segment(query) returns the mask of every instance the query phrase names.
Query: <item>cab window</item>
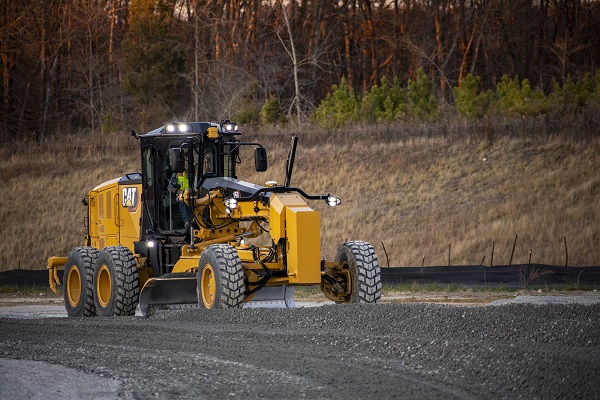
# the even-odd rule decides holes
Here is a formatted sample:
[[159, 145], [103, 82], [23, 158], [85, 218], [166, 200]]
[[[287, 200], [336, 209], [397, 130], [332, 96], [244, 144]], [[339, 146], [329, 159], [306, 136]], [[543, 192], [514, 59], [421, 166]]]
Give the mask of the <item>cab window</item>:
[[203, 176], [216, 176], [217, 172], [217, 167], [216, 163], [217, 159], [216, 154], [216, 146], [212, 143], [204, 148], [203, 159]]

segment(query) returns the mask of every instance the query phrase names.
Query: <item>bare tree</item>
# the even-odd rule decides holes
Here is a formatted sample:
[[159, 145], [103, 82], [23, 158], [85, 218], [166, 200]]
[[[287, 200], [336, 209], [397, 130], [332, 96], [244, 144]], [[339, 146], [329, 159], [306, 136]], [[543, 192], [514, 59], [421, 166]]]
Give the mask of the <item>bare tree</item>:
[[301, 96], [298, 75], [298, 61], [296, 53], [296, 48], [292, 31], [285, 7], [282, 1], [278, 0], [281, 7], [289, 40], [289, 49], [279, 34], [279, 32], [277, 33], [282, 45], [283, 45], [291, 60], [293, 68], [294, 86], [294, 95], [292, 103], [293, 107], [295, 104], [297, 119], [297, 124], [301, 124], [301, 118], [305, 117], [301, 110], [300, 101]]

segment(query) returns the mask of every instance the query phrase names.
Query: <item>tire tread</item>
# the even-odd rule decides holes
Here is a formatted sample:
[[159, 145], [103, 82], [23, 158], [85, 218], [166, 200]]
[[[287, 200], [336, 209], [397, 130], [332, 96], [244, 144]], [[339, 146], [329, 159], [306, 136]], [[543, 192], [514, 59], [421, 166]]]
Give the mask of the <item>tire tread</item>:
[[341, 248], [345, 246], [352, 254], [356, 263], [356, 267], [358, 274], [358, 290], [356, 302], [363, 303], [379, 303], [381, 299], [381, 290], [382, 286], [381, 279], [381, 273], [377, 256], [373, 248], [368, 242], [360, 241], [350, 241], [343, 244]]
[[139, 278], [135, 260], [130, 250], [123, 246], [110, 246], [101, 250], [107, 253], [112, 261], [115, 270], [116, 286], [112, 293], [116, 295], [115, 299], [114, 310], [112, 310], [112, 315], [117, 316], [130, 316], [135, 315], [135, 310], [139, 301]]
[[[69, 316], [80, 316], [85, 317], [96, 316], [96, 309], [94, 301], [93, 279], [94, 275], [94, 268], [99, 252], [96, 248], [88, 246], [83, 246], [79, 247], [75, 247], [69, 255], [66, 266], [69, 266], [70, 260], [74, 257], [80, 259], [83, 264], [83, 276], [85, 281], [81, 283], [86, 287], [82, 289], [84, 297], [81, 311], [77, 315], [73, 313], [74, 310], [67, 309]], [[65, 306], [68, 307], [67, 304], [66, 290], [68, 290], [66, 286], [66, 273], [65, 273], [63, 284], [65, 292]]]
[[244, 296], [245, 288], [243, 267], [236, 250], [232, 246], [225, 244], [213, 244], [203, 250], [208, 254], [212, 253], [217, 261], [217, 265], [213, 266], [215, 273], [219, 274], [220, 290], [221, 295], [218, 300], [219, 304], [214, 306], [218, 308], [242, 308], [244, 301]]

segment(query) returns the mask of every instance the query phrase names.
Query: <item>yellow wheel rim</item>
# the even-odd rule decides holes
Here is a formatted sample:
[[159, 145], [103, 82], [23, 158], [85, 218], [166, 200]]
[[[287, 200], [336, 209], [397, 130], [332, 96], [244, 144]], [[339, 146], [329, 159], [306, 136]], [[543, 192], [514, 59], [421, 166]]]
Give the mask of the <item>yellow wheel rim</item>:
[[214, 270], [210, 264], [206, 264], [202, 270], [201, 281], [201, 294], [204, 305], [208, 310], [214, 306], [216, 294], [216, 282]]
[[68, 301], [72, 307], [76, 307], [79, 303], [81, 296], [82, 285], [81, 284], [81, 276], [77, 267], [73, 267], [68, 271], [67, 282], [67, 287]]
[[102, 265], [99, 269], [97, 277], [96, 287], [96, 291], [99, 303], [103, 308], [107, 307], [110, 300], [112, 288], [110, 269], [106, 265]]
[[345, 290], [345, 293], [349, 294], [352, 293], [352, 278], [353, 280], [352, 272], [347, 262], [343, 262], [342, 265], [342, 273], [346, 274], [347, 279], [345, 284], [342, 284], [342, 286]]

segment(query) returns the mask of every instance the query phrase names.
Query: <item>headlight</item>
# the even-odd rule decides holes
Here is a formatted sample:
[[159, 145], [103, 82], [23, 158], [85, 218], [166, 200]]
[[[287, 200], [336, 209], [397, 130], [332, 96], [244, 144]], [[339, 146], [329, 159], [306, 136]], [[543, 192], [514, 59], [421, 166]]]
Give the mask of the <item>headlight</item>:
[[341, 199], [337, 198], [333, 196], [328, 196], [326, 200], [327, 204], [331, 207], [334, 207], [340, 204], [341, 204]]
[[236, 198], [228, 198], [224, 200], [224, 204], [228, 210], [232, 210], [237, 208], [238, 204], [238, 202]]

